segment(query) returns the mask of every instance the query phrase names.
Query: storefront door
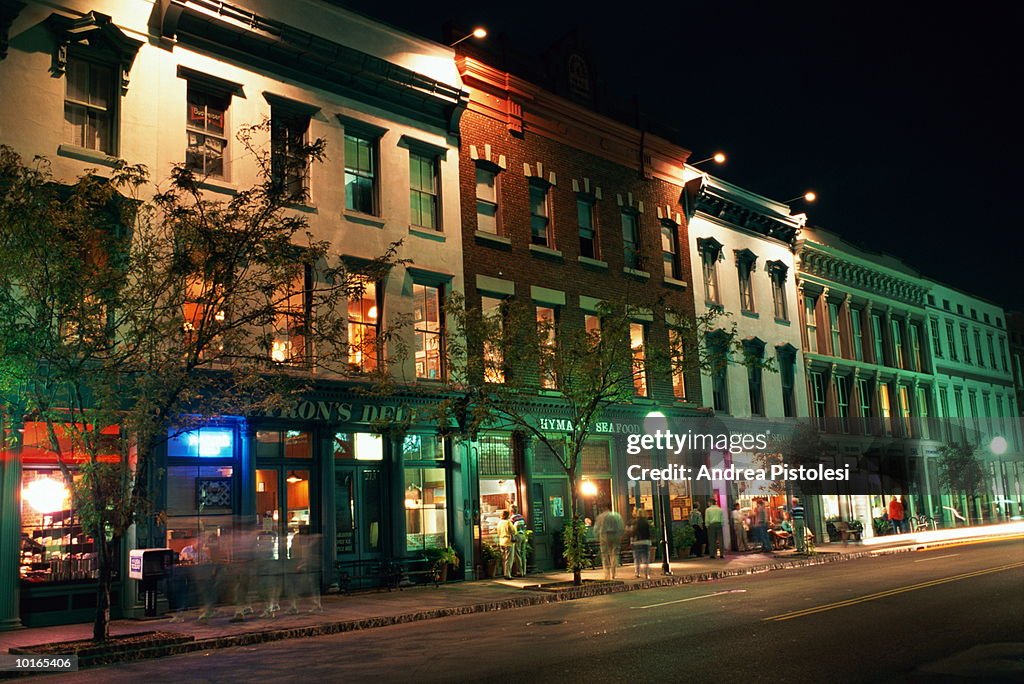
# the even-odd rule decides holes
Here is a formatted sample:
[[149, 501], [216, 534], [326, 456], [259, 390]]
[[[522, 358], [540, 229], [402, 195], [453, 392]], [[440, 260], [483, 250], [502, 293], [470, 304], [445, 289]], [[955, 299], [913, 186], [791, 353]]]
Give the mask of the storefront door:
[[279, 465], [271, 467], [261, 467], [256, 469], [256, 501], [261, 531], [277, 536], [275, 559], [288, 559], [292, 557], [291, 551], [295, 535], [302, 533], [310, 533], [310, 470], [293, 468], [287, 465]]
[[530, 518], [534, 533], [535, 562], [538, 569], [544, 570], [565, 565], [561, 554], [564, 547], [561, 536], [564, 528], [572, 514], [566, 479], [539, 479], [534, 483], [530, 506], [531, 514]]
[[383, 471], [380, 465], [354, 465], [336, 466], [335, 474], [336, 534], [335, 540], [337, 559], [341, 562], [368, 561], [380, 558], [382, 551], [384, 483]]

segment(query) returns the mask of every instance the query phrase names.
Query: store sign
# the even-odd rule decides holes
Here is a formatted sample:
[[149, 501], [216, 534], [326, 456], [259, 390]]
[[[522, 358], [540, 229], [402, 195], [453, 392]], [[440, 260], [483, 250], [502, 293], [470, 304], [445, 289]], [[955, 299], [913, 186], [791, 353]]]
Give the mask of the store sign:
[[268, 410], [263, 415], [269, 418], [291, 419], [334, 423], [343, 422], [370, 423], [377, 421], [402, 421], [410, 415], [410, 409], [391, 405], [366, 404], [360, 405], [351, 402], [299, 399]]
[[[607, 421], [598, 421], [594, 423], [593, 432], [599, 434], [641, 434], [642, 428], [639, 424], [631, 423], [622, 423]], [[551, 432], [571, 432], [573, 427], [572, 421], [565, 419], [541, 418], [538, 420], [540, 431]]]

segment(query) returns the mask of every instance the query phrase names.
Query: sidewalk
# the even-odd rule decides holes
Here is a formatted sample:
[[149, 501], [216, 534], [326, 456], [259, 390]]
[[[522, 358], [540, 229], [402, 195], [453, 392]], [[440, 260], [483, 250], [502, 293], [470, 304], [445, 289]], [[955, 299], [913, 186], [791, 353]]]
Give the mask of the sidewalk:
[[[124, 652], [91, 664], [153, 657], [287, 639], [318, 636], [464, 614], [511, 609], [599, 595], [696, 582], [781, 569], [827, 563], [921, 548], [921, 543], [893, 536], [886, 544], [819, 545], [815, 556], [798, 555], [791, 550], [766, 554], [757, 553], [729, 554], [725, 560], [693, 559], [671, 562], [672, 576], [663, 576], [660, 562], [651, 563], [652, 580], [634, 580], [632, 567], [621, 567], [617, 574], [618, 584], [599, 583], [557, 592], [527, 590], [533, 585], [571, 581], [571, 572], [541, 573], [511, 580], [494, 579], [449, 583], [435, 589], [432, 585], [417, 586], [398, 591], [366, 591], [348, 595], [323, 596], [323, 612], [309, 613], [310, 599], [302, 605], [306, 612], [269, 618], [248, 617], [243, 623], [231, 623], [232, 608], [222, 608], [219, 615], [203, 623], [197, 622], [198, 610], [187, 611], [185, 622], [171, 622], [168, 616], [151, 620], [115, 620], [111, 626], [111, 636], [150, 631], [167, 632], [194, 638], [186, 642]], [[0, 653], [7, 653], [9, 648], [90, 638], [91, 623], [0, 632]], [[977, 537], [1008, 537], [1009, 531], [979, 530]], [[583, 572], [584, 580], [602, 580], [603, 572], [600, 568]]]

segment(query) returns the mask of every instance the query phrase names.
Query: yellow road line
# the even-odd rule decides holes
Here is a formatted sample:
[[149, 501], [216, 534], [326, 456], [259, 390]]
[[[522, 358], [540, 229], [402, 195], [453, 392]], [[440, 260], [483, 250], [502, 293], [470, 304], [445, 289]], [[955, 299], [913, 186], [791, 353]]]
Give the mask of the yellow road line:
[[1016, 535], [993, 538], [959, 541], [961, 542], [951, 541], [947, 543], [941, 542], [927, 542], [934, 545], [933, 546], [915, 550], [918, 552], [925, 552], [978, 544], [990, 543], [1011, 540], [1024, 539], [1024, 534], [1020, 535]]
[[1024, 562], [1019, 562], [996, 567], [974, 571], [953, 576], [931, 580], [912, 585], [892, 589], [829, 604], [803, 609], [769, 617], [763, 618], [764, 621], [783, 621], [849, 606], [912, 591], [970, 578], [1017, 568], [1024, 567]]

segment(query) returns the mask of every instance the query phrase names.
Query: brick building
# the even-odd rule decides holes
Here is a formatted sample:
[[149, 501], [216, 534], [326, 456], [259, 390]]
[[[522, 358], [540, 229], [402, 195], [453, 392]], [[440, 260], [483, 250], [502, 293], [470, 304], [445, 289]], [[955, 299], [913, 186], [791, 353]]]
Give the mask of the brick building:
[[[457, 62], [470, 102], [460, 121], [463, 248], [467, 306], [488, 309], [507, 297], [534, 303], [539, 316], [556, 320], [560, 335], [583, 334], [587, 318], [602, 300], [624, 300], [641, 312], [659, 300], [692, 317], [693, 309], [683, 167], [689, 152], [666, 140], [618, 122], [465, 54]], [[512, 502], [523, 504], [533, 530], [537, 564], [543, 568], [555, 563], [556, 534], [571, 511], [551, 505], [555, 501], [567, 501], [566, 480], [551, 456], [520, 434], [493, 432], [481, 436], [477, 495], [482, 539], [489, 539], [500, 509]], [[592, 519], [602, 504], [624, 513], [638, 505], [654, 513], [656, 498], [649, 482], [629, 482], [625, 476], [626, 460], [621, 437], [597, 434], [584, 451], [583, 476], [597, 485], [597, 495], [585, 501], [585, 514]], [[606, 413], [605, 420], [619, 432], [640, 432], [649, 413], [657, 411], [672, 419], [698, 415], [701, 388], [697, 377], [649, 376], [633, 401]], [[669, 322], [639, 312], [630, 334], [668, 346]], [[675, 521], [688, 514], [692, 493], [683, 482], [662, 498]], [[539, 392], [536, 398], [537, 417], [558, 418], [557, 402]]]

